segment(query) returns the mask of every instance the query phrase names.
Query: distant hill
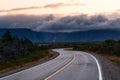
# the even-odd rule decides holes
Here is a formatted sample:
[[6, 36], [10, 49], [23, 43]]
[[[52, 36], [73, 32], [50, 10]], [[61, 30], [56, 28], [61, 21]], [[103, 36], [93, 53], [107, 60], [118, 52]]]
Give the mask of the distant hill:
[[46, 43], [49, 42], [91, 42], [98, 41], [102, 41], [110, 39], [116, 40], [120, 40], [120, 30], [110, 29], [105, 29], [93, 30], [85, 31], [69, 32], [53, 32], [55, 33], [51, 32], [39, 32], [33, 31], [29, 29], [26, 29], [22, 28], [20, 29], [0, 29], [0, 37], [2, 37], [2, 36], [6, 30], [9, 30], [14, 37], [16, 36], [22, 38], [27, 38], [34, 42]]

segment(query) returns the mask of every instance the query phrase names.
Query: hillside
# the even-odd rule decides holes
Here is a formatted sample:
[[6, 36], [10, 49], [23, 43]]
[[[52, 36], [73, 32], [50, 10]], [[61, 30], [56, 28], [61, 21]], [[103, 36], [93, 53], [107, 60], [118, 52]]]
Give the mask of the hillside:
[[9, 30], [10, 31], [12, 36], [17, 37], [15, 36], [22, 38], [27, 38], [31, 40], [33, 42], [47, 43], [48, 42], [89, 42], [100, 41], [109, 40], [107, 39], [119, 40], [120, 38], [120, 30], [110, 29], [103, 29], [93, 30], [85, 31], [69, 32], [39, 32], [33, 31], [29, 29], [26, 29], [23, 28], [19, 29], [0, 29], [0, 37], [3, 35], [6, 30]]

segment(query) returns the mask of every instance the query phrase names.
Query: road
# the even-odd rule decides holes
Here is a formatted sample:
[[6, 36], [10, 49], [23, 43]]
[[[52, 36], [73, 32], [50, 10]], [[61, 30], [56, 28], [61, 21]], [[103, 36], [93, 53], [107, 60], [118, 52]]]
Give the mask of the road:
[[39, 65], [33, 67], [16, 73], [0, 78], [0, 80], [103, 80], [102, 78], [102, 74], [100, 65], [97, 59], [93, 56], [87, 53], [78, 51], [69, 51], [62, 49], [55, 49], [53, 50], [60, 53], [60, 55], [54, 59]]

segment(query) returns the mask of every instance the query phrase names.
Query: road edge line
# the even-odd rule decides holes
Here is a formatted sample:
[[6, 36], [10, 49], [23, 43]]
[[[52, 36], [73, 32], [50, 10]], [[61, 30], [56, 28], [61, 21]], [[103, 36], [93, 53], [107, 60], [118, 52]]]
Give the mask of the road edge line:
[[94, 56], [90, 54], [89, 55], [96, 61], [98, 70], [99, 78], [99, 80], [103, 80], [102, 74], [101, 70], [102, 72], [101, 66], [100, 68], [100, 64], [97, 58]]

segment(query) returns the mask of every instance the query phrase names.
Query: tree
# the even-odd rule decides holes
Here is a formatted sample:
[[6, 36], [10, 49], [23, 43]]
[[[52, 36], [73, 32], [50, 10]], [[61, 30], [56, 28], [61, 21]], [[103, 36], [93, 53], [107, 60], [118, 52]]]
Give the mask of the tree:
[[11, 42], [12, 40], [12, 35], [11, 37], [10, 32], [11, 31], [7, 30], [2, 37], [3, 42]]

